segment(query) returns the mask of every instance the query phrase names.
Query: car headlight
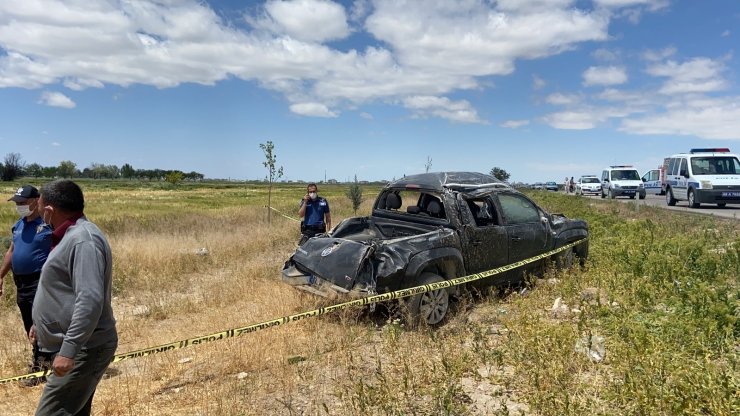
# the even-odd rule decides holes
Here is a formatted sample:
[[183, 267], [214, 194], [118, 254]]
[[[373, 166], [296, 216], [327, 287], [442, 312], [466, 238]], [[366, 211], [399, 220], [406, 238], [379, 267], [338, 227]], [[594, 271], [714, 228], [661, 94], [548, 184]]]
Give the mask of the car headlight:
[[614, 185], [613, 183], [613, 187], [616, 188], [620, 188], [620, 185], [615, 183]]
[[702, 180], [701, 182], [700, 180], [701, 188], [704, 189], [713, 189], [713, 185], [712, 185], [711, 181], [706, 180]]

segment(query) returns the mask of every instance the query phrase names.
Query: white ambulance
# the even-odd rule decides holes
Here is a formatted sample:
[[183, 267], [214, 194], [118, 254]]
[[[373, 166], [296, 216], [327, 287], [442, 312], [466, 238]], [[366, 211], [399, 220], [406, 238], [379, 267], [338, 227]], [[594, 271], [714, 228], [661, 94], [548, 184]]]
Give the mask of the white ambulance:
[[701, 203], [712, 203], [723, 208], [727, 203], [740, 204], [740, 161], [737, 155], [730, 153], [729, 148], [700, 148], [698, 149], [691, 149], [689, 153], [683, 153], [674, 155], [669, 158], [665, 174], [666, 198], [667, 205], [671, 206], [675, 205], [677, 201], [686, 200], [691, 208], [698, 208]]

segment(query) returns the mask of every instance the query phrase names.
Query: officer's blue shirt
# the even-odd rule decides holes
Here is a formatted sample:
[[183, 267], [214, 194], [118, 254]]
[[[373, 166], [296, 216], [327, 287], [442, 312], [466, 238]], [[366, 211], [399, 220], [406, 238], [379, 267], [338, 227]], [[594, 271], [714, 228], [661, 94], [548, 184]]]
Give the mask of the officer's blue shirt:
[[14, 275], [26, 275], [40, 272], [44, 264], [51, 249], [51, 231], [49, 227], [44, 225], [43, 218], [39, 217], [28, 222], [26, 218], [20, 218], [12, 228], [13, 250], [11, 261]]
[[[306, 202], [306, 207], [304, 215], [304, 224], [308, 226], [319, 226], [324, 225], [324, 217], [325, 213], [329, 213], [330, 211], [329, 205], [327, 200], [321, 197], [317, 197], [317, 199]], [[305, 200], [301, 200], [301, 204], [302, 206]]]

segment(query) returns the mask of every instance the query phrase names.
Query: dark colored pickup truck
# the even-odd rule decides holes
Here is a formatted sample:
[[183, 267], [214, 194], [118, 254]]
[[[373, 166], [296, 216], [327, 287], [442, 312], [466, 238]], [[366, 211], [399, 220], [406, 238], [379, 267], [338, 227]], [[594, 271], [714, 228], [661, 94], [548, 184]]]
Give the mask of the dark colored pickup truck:
[[[571, 220], [560, 214], [549, 214], [524, 195], [492, 176], [473, 172], [440, 172], [409, 176], [386, 185], [376, 199], [371, 216], [350, 218], [343, 221], [330, 233], [311, 238], [299, 247], [285, 264], [282, 273], [283, 281], [300, 289], [326, 297], [362, 297], [441, 281], [484, 271], [532, 257], [581, 239], [588, 236], [588, 224], [582, 220]], [[412, 315], [432, 326], [441, 322], [447, 314], [449, 296], [458, 294], [458, 287], [417, 294], [410, 298], [407, 304]], [[483, 285], [498, 285], [511, 283], [522, 278], [524, 270], [519, 269], [497, 275], [470, 284]], [[588, 240], [558, 255], [559, 262], [571, 263], [577, 258], [582, 264], [588, 256]], [[541, 266], [534, 262], [529, 268]]]

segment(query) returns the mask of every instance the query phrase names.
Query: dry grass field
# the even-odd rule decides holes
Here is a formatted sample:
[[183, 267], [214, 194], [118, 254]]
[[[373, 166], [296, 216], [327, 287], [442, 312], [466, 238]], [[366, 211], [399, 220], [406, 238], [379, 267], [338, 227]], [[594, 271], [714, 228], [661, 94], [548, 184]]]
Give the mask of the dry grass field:
[[[537, 192], [531, 195], [549, 210], [587, 219], [591, 225], [591, 257], [585, 269], [552, 271], [520, 288], [457, 300], [452, 317], [440, 328], [409, 330], [391, 314], [357, 309], [297, 322], [239, 337], [113, 364], [98, 389], [93, 407], [95, 415], [349, 415], [508, 414], [549, 415], [696, 414], [727, 415], [740, 413], [738, 389], [740, 243], [737, 222], [668, 212], [628, 204], [589, 200]], [[299, 236], [297, 223], [275, 214], [267, 225], [265, 186], [252, 184], [185, 184], [175, 187], [153, 184], [81, 182], [87, 201], [86, 215], [107, 233], [114, 255], [114, 310], [118, 323], [120, 353], [246, 325], [315, 308], [325, 302], [280, 283], [280, 267], [295, 248]], [[14, 301], [14, 286], [9, 277], [0, 304], [0, 378], [23, 374], [30, 353]], [[0, 384], [0, 415], [27, 415], [33, 412], [42, 389]], [[294, 217], [304, 185], [281, 185], [273, 190], [273, 206]], [[330, 200], [335, 224], [353, 214], [343, 186], [326, 186], [319, 191]], [[0, 207], [0, 237], [7, 237], [15, 216], [11, 202]], [[582, 338], [603, 345], [604, 359], [593, 360], [576, 346]], [[367, 215], [378, 188], [367, 187], [359, 214]], [[0, 185], [0, 195], [10, 195], [17, 184]]]

